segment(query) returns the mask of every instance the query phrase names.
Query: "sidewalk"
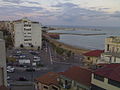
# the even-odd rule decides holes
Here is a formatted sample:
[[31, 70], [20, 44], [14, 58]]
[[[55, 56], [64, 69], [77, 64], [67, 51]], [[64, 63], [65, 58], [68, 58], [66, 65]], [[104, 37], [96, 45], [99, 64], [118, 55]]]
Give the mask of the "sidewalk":
[[[38, 67], [33, 67], [34, 69], [38, 71], [41, 70], [47, 70], [49, 68], [45, 67], [41, 67], [37, 68]], [[25, 71], [27, 68], [21, 67], [13, 67], [17, 70]]]

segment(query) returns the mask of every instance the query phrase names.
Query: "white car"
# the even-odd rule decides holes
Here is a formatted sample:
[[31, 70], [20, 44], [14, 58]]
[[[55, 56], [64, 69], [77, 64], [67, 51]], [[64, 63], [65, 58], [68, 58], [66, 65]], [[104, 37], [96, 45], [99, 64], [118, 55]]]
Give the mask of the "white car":
[[40, 61], [40, 57], [34, 56], [34, 57], [33, 61]]
[[10, 80], [10, 76], [7, 76], [7, 80]]
[[21, 51], [17, 51], [16, 53], [21, 53]]
[[10, 66], [7, 67], [7, 72], [13, 73], [15, 70], [16, 69]]

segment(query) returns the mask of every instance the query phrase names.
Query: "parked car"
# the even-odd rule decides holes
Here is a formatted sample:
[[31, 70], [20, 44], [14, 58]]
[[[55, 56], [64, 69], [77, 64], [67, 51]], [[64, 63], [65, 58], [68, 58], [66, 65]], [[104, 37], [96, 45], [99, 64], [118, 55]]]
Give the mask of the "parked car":
[[18, 81], [29, 81], [24, 77], [20, 77], [19, 76]]
[[24, 54], [20, 55], [20, 58], [25, 58], [26, 56], [27, 55], [22, 55]]
[[16, 53], [21, 53], [20, 49], [19, 51], [16, 51]]
[[11, 73], [15, 72], [15, 68], [11, 66], [7, 66], [7, 72]]
[[34, 52], [29, 52], [33, 55], [36, 55], [37, 57], [38, 53]]
[[10, 80], [10, 76], [7, 76], [7, 80]]
[[34, 72], [36, 70], [33, 68], [27, 68], [26, 71], [30, 72]]
[[10, 69], [7, 69], [7, 72], [10, 73], [14, 73], [14, 70]]

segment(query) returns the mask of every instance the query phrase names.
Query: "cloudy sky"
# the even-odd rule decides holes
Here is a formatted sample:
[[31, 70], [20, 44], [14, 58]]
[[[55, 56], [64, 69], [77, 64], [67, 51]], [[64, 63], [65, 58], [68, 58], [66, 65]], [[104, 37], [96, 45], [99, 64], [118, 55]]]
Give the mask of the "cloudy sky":
[[120, 0], [0, 0], [0, 20], [14, 20], [19, 19], [23, 17], [27, 17], [31, 19], [31, 20], [35, 20], [41, 22], [42, 24], [49, 25], [71, 25], [90, 26], [120, 26]]

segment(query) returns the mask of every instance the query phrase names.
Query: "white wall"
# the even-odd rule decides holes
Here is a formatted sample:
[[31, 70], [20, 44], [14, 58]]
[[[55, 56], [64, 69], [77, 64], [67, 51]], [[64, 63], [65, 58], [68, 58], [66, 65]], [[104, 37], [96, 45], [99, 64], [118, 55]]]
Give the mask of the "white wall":
[[20, 24], [16, 24], [14, 25], [15, 33], [15, 38], [14, 36], [15, 40], [15, 45], [14, 43], [15, 47], [20, 47], [20, 44], [24, 43], [24, 38], [23, 25], [22, 23], [18, 23]]
[[41, 29], [42, 31], [41, 26], [40, 24], [32, 24], [32, 44], [35, 46], [40, 46], [41, 48], [42, 40], [42, 32]]

